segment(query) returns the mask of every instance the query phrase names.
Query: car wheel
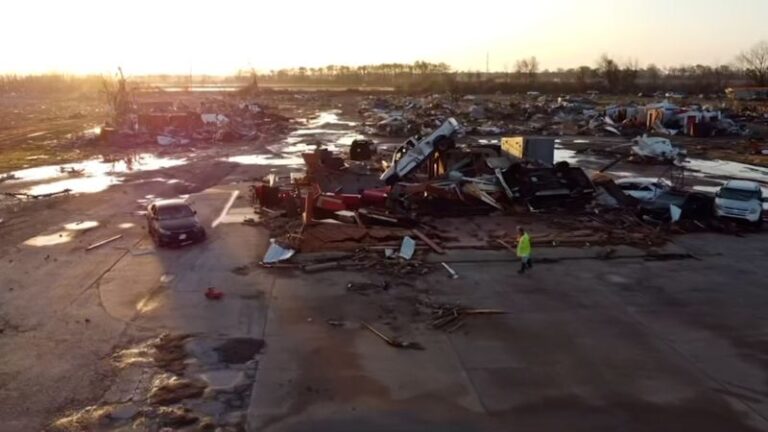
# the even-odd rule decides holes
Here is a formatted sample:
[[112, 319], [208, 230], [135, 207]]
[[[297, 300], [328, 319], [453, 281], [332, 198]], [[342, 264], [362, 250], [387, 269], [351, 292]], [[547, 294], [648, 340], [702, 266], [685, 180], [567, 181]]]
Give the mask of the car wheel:
[[158, 247], [163, 247], [164, 243], [161, 238], [158, 232], [150, 231], [150, 235], [152, 239], [154, 244]]

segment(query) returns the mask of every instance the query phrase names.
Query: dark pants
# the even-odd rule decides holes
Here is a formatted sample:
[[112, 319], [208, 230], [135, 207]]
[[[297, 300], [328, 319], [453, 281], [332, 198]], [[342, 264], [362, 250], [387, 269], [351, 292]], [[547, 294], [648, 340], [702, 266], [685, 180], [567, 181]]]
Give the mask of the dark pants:
[[525, 256], [527, 257], [521, 257], [521, 269], [517, 272], [521, 274], [523, 273], [527, 270], [531, 270], [532, 268], [532, 261], [530, 256]]

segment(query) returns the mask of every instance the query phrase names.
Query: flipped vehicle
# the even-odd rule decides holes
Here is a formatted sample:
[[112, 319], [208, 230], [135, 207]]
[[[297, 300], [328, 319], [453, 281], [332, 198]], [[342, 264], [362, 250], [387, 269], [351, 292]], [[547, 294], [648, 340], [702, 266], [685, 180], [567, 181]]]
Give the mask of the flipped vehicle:
[[205, 240], [206, 232], [196, 215], [196, 211], [191, 208], [184, 200], [178, 199], [158, 200], [150, 204], [147, 209], [148, 232], [157, 246], [163, 246], [182, 245]]
[[642, 201], [652, 201], [671, 188], [669, 184], [659, 180], [648, 178], [627, 178], [614, 181], [621, 189], [624, 193]]
[[676, 222], [679, 220], [694, 220], [704, 224], [712, 216], [713, 197], [709, 194], [701, 192], [694, 192], [670, 189], [660, 193], [654, 200], [646, 201], [641, 201], [638, 208], [641, 215], [647, 216], [658, 221], [667, 221]]
[[388, 185], [392, 185], [396, 183], [427, 160], [435, 151], [443, 151], [455, 146], [453, 138], [458, 132], [460, 128], [459, 123], [453, 118], [449, 118], [442, 125], [431, 134], [425, 138], [411, 137], [395, 152], [392, 163], [386, 171], [381, 175], [380, 179]]
[[685, 158], [686, 154], [685, 150], [678, 147], [673, 146], [669, 139], [661, 137], [650, 137], [644, 134], [643, 136], [632, 139], [631, 156], [642, 161], [651, 161], [663, 163], [673, 163]]
[[722, 218], [739, 219], [761, 227], [763, 220], [763, 204], [764, 200], [762, 190], [759, 183], [753, 181], [739, 180], [730, 180], [723, 185], [716, 193], [714, 208], [716, 216]]

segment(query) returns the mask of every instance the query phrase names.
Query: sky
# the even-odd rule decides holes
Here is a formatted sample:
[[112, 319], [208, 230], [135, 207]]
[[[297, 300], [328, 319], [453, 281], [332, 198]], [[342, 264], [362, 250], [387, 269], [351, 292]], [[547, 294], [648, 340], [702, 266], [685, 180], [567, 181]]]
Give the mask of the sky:
[[346, 0], [206, 0], [6, 0], [0, 10], [0, 73], [113, 73], [119, 65], [130, 75], [158, 73], [230, 74], [240, 69], [254, 68], [261, 71], [298, 66], [316, 67], [331, 64], [409, 63], [418, 60], [448, 63], [455, 70], [486, 70], [486, 54], [492, 71], [513, 70], [516, 59], [536, 55], [543, 70], [593, 65], [603, 52], [623, 62], [632, 59], [643, 65], [673, 66], [696, 63], [709, 65], [731, 63], [736, 55], [760, 40], [768, 40], [768, 0], [523, 0], [453, 0]]

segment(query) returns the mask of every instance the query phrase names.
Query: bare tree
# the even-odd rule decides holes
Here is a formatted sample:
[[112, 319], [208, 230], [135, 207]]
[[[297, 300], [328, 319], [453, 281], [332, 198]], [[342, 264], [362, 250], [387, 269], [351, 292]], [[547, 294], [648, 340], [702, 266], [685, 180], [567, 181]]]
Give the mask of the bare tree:
[[103, 79], [101, 93], [105, 98], [111, 110], [113, 125], [121, 125], [124, 121], [130, 109], [130, 101], [125, 78], [121, 67], [117, 67], [119, 76], [116, 86], [109, 80]]
[[636, 60], [629, 59], [625, 64], [621, 71], [620, 77], [621, 85], [624, 91], [631, 91], [635, 89], [636, 82], [639, 72], [639, 62], [635, 59]]
[[575, 79], [577, 86], [580, 91], [587, 91], [588, 84], [590, 77], [593, 73], [593, 71], [591, 67], [583, 65], [575, 69]]
[[619, 88], [621, 80], [621, 71], [617, 63], [606, 54], [604, 54], [597, 60], [597, 69], [600, 75], [605, 81], [609, 91], [616, 92]]
[[534, 83], [536, 79], [536, 75], [539, 70], [539, 65], [538, 61], [534, 55], [529, 58], [521, 59], [516, 62], [516, 72], [520, 75], [525, 77], [528, 84]]
[[763, 40], [754, 45], [748, 50], [741, 53], [737, 58], [739, 64], [743, 67], [748, 78], [753, 81], [755, 85], [762, 86], [768, 85], [768, 41]]
[[655, 64], [651, 63], [646, 67], [645, 71], [647, 79], [651, 87], [655, 88], [657, 85], [661, 77], [661, 70]]

